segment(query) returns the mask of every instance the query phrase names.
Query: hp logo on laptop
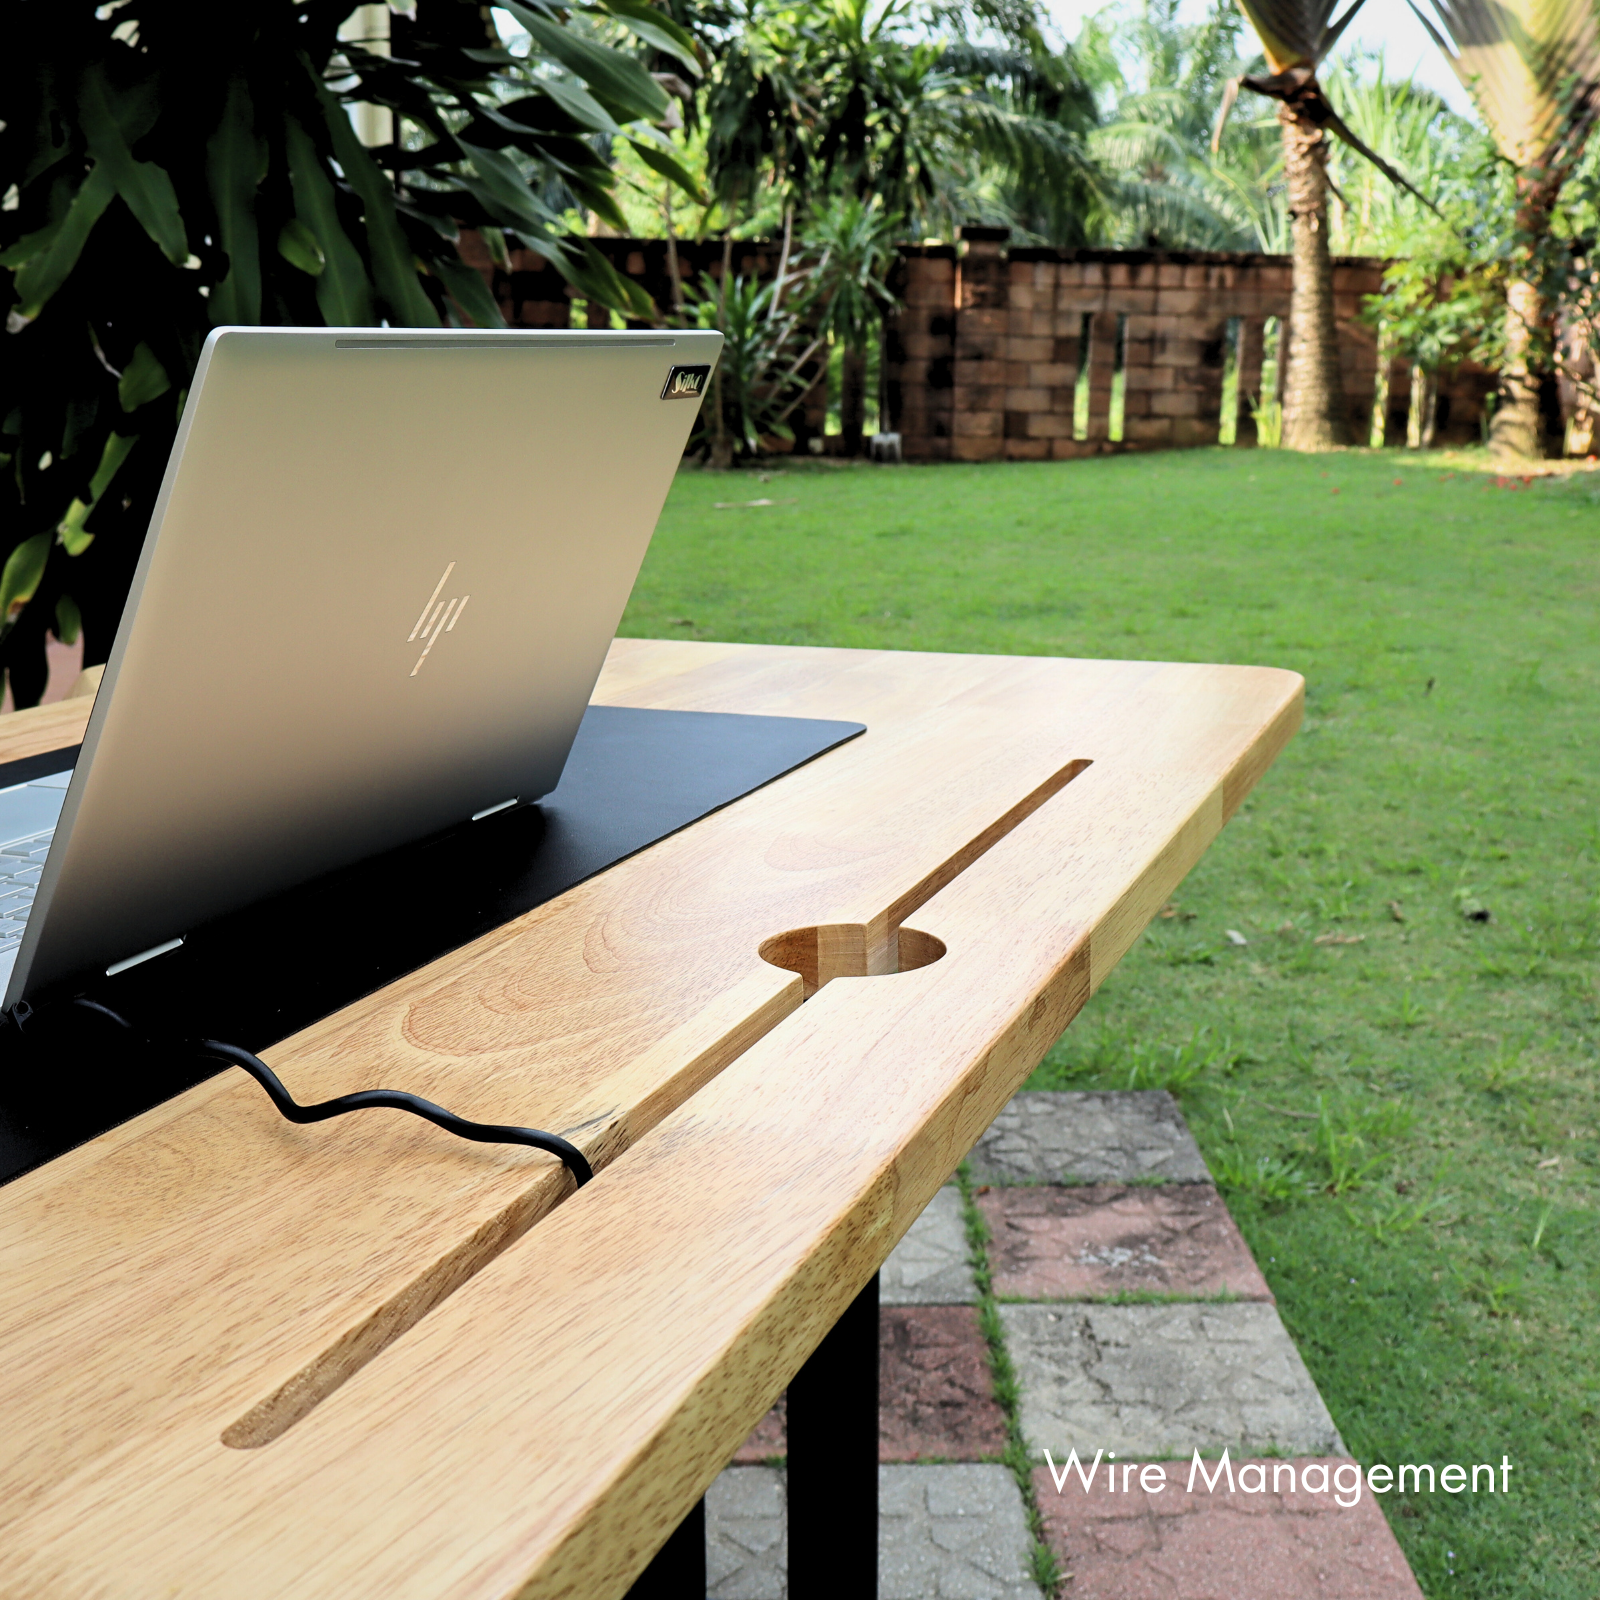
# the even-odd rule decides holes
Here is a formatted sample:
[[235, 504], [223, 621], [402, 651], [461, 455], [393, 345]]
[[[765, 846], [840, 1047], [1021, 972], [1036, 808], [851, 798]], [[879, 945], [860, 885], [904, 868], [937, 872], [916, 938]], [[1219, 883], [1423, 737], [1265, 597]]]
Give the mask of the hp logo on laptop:
[[709, 365], [676, 365], [671, 368], [661, 394], [661, 400], [682, 399], [699, 399], [704, 392], [711, 370]]
[[408, 637], [408, 643], [424, 640], [424, 647], [409, 675], [415, 678], [441, 634], [452, 630], [460, 620], [471, 595], [441, 601], [440, 596], [457, 563], [452, 561], [447, 567], [424, 606], [415, 626]]

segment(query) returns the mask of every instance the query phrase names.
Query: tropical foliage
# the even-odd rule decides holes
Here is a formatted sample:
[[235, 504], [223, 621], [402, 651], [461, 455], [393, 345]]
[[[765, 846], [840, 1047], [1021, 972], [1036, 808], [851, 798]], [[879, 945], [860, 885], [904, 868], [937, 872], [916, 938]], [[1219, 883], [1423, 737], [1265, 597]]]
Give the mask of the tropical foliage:
[[[642, 0], [599, 0], [566, 14], [507, 1], [532, 41], [528, 55], [508, 56], [475, 2], [433, 0], [408, 19], [371, 6], [357, 14], [384, 27], [340, 31], [352, 11], [346, 0], [244, 0], [197, 15], [174, 0], [113, 0], [97, 9], [27, 0], [7, 10], [7, 49], [0, 61], [0, 261], [8, 331], [0, 346], [0, 513], [11, 542], [0, 577], [0, 657], [19, 705], [43, 690], [45, 630], [70, 640], [83, 628], [87, 661], [106, 658], [201, 345], [210, 327], [232, 322], [437, 325], [460, 318], [496, 322], [495, 304], [455, 251], [461, 226], [494, 226], [546, 257], [591, 296], [637, 314], [649, 308], [563, 216], [574, 204], [617, 219], [608, 147], [620, 139], [670, 180], [689, 183], [655, 125], [669, 119], [670, 99], [648, 67], [659, 58], [685, 74], [701, 70], [690, 34]], [[393, 131], [376, 149], [360, 143], [347, 107], [374, 106]]]
[[1330, 249], [1335, 254], [1398, 256], [1416, 250], [1419, 235], [1458, 226], [1463, 218], [1452, 215], [1447, 225], [1442, 215], [1469, 193], [1481, 204], [1484, 172], [1492, 163], [1493, 149], [1479, 126], [1451, 110], [1438, 93], [1390, 73], [1382, 55], [1351, 54], [1328, 65], [1320, 75], [1325, 93], [1351, 131], [1389, 166], [1406, 176], [1416, 192], [1396, 184], [1355, 148], [1339, 140], [1328, 151]]
[[[1334, 356], [1330, 251], [1400, 256], [1380, 312], [1389, 346], [1423, 363], [1506, 355], [1507, 395], [1497, 426], [1524, 445], [1554, 370], [1594, 386], [1555, 330], [1594, 322], [1600, 286], [1578, 241], [1600, 233], [1600, 180], [1584, 156], [1600, 57], [1590, 0], [1434, 0], [1429, 19], [1498, 142], [1371, 58], [1330, 59], [1360, 1], [1268, 0], [1113, 0], [1067, 45], [1050, 41], [1036, 0], [590, 0], [557, 9], [545, 0], [420, 0], [410, 15], [345, 0], [243, 1], [208, 17], [203, 35], [176, 0], [110, 0], [96, 11], [18, 0], [0, 68], [0, 252], [9, 334], [0, 344], [0, 492], [9, 540], [0, 540], [0, 665], [24, 705], [44, 686], [43, 637], [83, 634], [89, 662], [107, 653], [202, 340], [220, 322], [495, 323], [497, 309], [456, 250], [462, 228], [478, 228], [498, 261], [512, 245], [542, 253], [588, 302], [626, 317], [717, 322], [730, 337], [703, 434], [713, 461], [782, 437], [819, 372], [833, 371], [848, 447], [871, 412], [868, 372], [886, 307], [892, 246], [902, 238], [949, 239], [964, 223], [1000, 224], [1022, 243], [1295, 251], [1297, 281], [1283, 442], [1318, 448], [1345, 434]], [[594, 249], [593, 234], [638, 231], [668, 236], [672, 303], [654, 307]], [[777, 242], [778, 282], [737, 283], [731, 269], [735, 235]], [[677, 238], [723, 239], [723, 270], [688, 283], [677, 272]], [[1508, 293], [1513, 311], [1484, 320], [1486, 307]]]
[[[1266, 66], [1234, 0], [1220, 0], [1195, 20], [1180, 0], [1119, 0], [1087, 18], [1070, 51], [1095, 100], [1095, 121], [1085, 140], [1099, 172], [1098, 208], [1088, 218], [1089, 242], [1108, 246], [1249, 250], [1285, 253], [1292, 247], [1283, 150], [1277, 118], [1233, 104], [1237, 84]], [[1381, 55], [1349, 52], [1318, 70], [1324, 97], [1360, 143], [1429, 196], [1478, 156], [1481, 139], [1473, 125], [1450, 111], [1436, 94], [1386, 73]], [[1330, 201], [1330, 246], [1335, 254], [1388, 254], [1408, 247], [1414, 230], [1428, 225], [1432, 213], [1416, 194], [1395, 184], [1354, 147], [1338, 139], [1327, 148]], [[1214, 137], [1223, 105], [1229, 110], [1220, 138]]]
[[[726, 465], [735, 453], [756, 454], [766, 440], [793, 438], [790, 418], [815, 386], [831, 340], [864, 369], [866, 347], [895, 301], [883, 283], [901, 220], [847, 195], [815, 214], [806, 240], [794, 253], [784, 250], [772, 281], [764, 283], [737, 275], [705, 276], [686, 296], [690, 320], [697, 326], [721, 328], [726, 342], [709, 404], [702, 412], [698, 431], [714, 464]], [[858, 408], [854, 428], [859, 442], [861, 416]]]
[[1096, 95], [1100, 116], [1087, 141], [1090, 152], [1107, 177], [1094, 231], [1097, 243], [1128, 248], [1262, 249], [1275, 247], [1282, 209], [1277, 140], [1268, 124], [1237, 125], [1220, 153], [1210, 149], [1213, 126], [1228, 83], [1248, 67], [1241, 57], [1241, 15], [1220, 4], [1197, 23], [1183, 21], [1181, 0], [1139, 0], [1109, 7], [1087, 19], [1073, 49]]
[[940, 31], [938, 15], [900, 0], [824, 0], [796, 7], [753, 2], [709, 47], [712, 64], [704, 94], [705, 159], [709, 186], [731, 221], [806, 209], [837, 193], [876, 200], [886, 214], [900, 216], [918, 233], [944, 233], [972, 219], [974, 196], [987, 187], [1066, 233], [1081, 232], [1095, 193], [1095, 173], [1081, 137], [1093, 121], [1093, 105], [1069, 58], [1003, 41], [984, 48]]
[[1501, 253], [1506, 269], [1501, 402], [1493, 418], [1491, 441], [1508, 456], [1535, 457], [1555, 447], [1553, 380], [1561, 355], [1557, 337], [1561, 311], [1593, 329], [1596, 288], [1591, 248], [1574, 248], [1574, 215], [1590, 211], [1595, 184], [1587, 172], [1575, 206], [1562, 216], [1563, 191], [1582, 164], [1589, 135], [1600, 108], [1600, 23], [1591, 0], [1433, 0], [1434, 17], [1417, 12], [1476, 103], [1513, 175], [1509, 248]]
[[1242, 75], [1230, 86], [1221, 106], [1216, 142], [1240, 86], [1278, 102], [1294, 263], [1288, 379], [1283, 408], [1283, 442], [1292, 449], [1323, 449], [1350, 441], [1350, 431], [1340, 376], [1334, 311], [1328, 211], [1330, 135], [1361, 154], [1397, 185], [1416, 193], [1404, 176], [1359, 137], [1341, 117], [1318, 79], [1318, 71], [1363, 3], [1352, 0], [1336, 22], [1337, 0], [1238, 0], [1260, 41], [1269, 72]]
[[[1067, 56], [1050, 54], [1032, 29], [1032, 12], [987, 10], [975, 19], [913, 6], [905, 0], [828, 0], [796, 7], [751, 2], [738, 12], [698, 16], [710, 69], [691, 110], [688, 150], [708, 196], [698, 227], [725, 237], [724, 268], [716, 289], [689, 296], [695, 318], [726, 319], [736, 346], [715, 377], [708, 426], [711, 462], [721, 465], [765, 432], [758, 419], [777, 416], [779, 437], [794, 406], [766, 374], [785, 365], [786, 339], [771, 346], [771, 362], [753, 359], [803, 307], [840, 366], [840, 410], [845, 449], [859, 450], [866, 408], [866, 376], [884, 311], [892, 302], [884, 282], [898, 237], [953, 233], [962, 223], [997, 215], [1031, 235], [1084, 243], [1099, 201], [1098, 174], [1083, 138], [1095, 118], [1092, 99]], [[755, 286], [730, 283], [734, 232], [775, 235], [794, 274], [749, 325], [762, 339], [731, 332], [736, 313], [758, 310]], [[971, 44], [952, 25], [977, 20], [992, 42]], [[657, 211], [670, 236], [675, 222], [665, 191]], [[801, 292], [808, 271], [816, 278], [812, 298]]]

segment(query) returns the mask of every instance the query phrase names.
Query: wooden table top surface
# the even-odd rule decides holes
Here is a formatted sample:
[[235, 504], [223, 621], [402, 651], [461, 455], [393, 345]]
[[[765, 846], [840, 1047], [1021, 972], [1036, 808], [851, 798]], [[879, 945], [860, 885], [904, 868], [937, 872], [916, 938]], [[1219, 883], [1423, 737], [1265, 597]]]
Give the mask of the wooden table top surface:
[[[285, 1123], [245, 1075], [229, 1070], [0, 1190], [0, 1588], [10, 1600], [355, 1600], [475, 1600], [619, 1596], [1201, 853], [1299, 724], [1302, 680], [1275, 669], [618, 640], [594, 698], [609, 704], [858, 719], [868, 733], [266, 1053], [301, 1102], [375, 1086], [410, 1089], [475, 1119], [558, 1129], [587, 1151], [598, 1175], [582, 1192], [542, 1153], [460, 1143], [405, 1115], [377, 1111], [304, 1128]], [[91, 703], [87, 699], [0, 720], [0, 761], [78, 742]]]

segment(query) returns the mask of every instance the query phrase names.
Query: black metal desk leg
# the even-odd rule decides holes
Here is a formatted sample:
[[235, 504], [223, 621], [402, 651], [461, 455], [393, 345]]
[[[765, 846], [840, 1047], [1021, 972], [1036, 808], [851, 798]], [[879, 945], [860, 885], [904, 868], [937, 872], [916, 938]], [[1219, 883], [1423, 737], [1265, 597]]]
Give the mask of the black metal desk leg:
[[628, 1592], [627, 1600], [706, 1600], [707, 1578], [705, 1503], [702, 1498], [675, 1530]]
[[790, 1382], [787, 1399], [789, 1596], [794, 1600], [877, 1600], [878, 1524], [879, 1283], [876, 1274]]

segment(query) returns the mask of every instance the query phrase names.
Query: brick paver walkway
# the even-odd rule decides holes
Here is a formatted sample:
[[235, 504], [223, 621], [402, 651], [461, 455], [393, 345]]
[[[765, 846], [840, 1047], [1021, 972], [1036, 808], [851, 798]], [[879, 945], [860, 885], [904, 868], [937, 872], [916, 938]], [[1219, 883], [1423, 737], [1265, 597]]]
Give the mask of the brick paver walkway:
[[[1176, 1482], [1157, 1494], [1145, 1493], [1134, 1476], [1130, 1492], [1106, 1493], [1103, 1472], [1090, 1494], [1057, 1495], [1049, 1469], [1039, 1468], [1034, 1484], [1051, 1542], [1069, 1558], [1071, 1578], [1063, 1591], [1070, 1600], [1395, 1600], [1423, 1599], [1377, 1503], [1368, 1495], [1353, 1506], [1338, 1506], [1327, 1493], [1288, 1491], [1289, 1473], [1320, 1466], [1330, 1474], [1349, 1463], [1341, 1458], [1314, 1462], [1302, 1459], [1258, 1461], [1266, 1491], [1182, 1492], [1186, 1468], [1168, 1468]], [[1280, 1474], [1282, 1493], [1270, 1489], [1274, 1469]]]
[[1027, 1186], [980, 1190], [976, 1200], [993, 1236], [989, 1251], [994, 1291], [999, 1299], [1099, 1301], [1134, 1294], [1272, 1301], [1271, 1293], [1215, 1189], [1202, 1183], [1174, 1183], [1157, 1186]]
[[[1059, 1477], [1073, 1449], [1083, 1470], [1060, 1483], [1042, 1463], [1032, 1475], [1031, 1492], [1064, 1578], [1064, 1600], [1420, 1600], [1420, 1593], [1378, 1505], [1368, 1493], [1342, 1506], [1331, 1489], [1353, 1473], [1337, 1430], [1278, 1316], [1268, 1287], [1214, 1188], [1176, 1103], [1164, 1092], [1018, 1094], [970, 1156], [976, 1203], [991, 1235], [986, 1260], [1007, 1351], [1020, 1384], [1019, 1423], [1035, 1463], [1049, 1450]], [[884, 1600], [1037, 1600], [1026, 1499], [1005, 1465], [1006, 1415], [994, 1397], [960, 1192], [943, 1189], [892, 1255], [880, 1278], [880, 1594]], [[787, 1593], [783, 1482], [784, 1418], [780, 1400], [707, 1496], [709, 1584], [713, 1600], [781, 1600]], [[1188, 1484], [1191, 1452], [1200, 1449], [1213, 1474], [1226, 1447], [1235, 1483]], [[1081, 1480], [1102, 1453], [1088, 1490]]]

